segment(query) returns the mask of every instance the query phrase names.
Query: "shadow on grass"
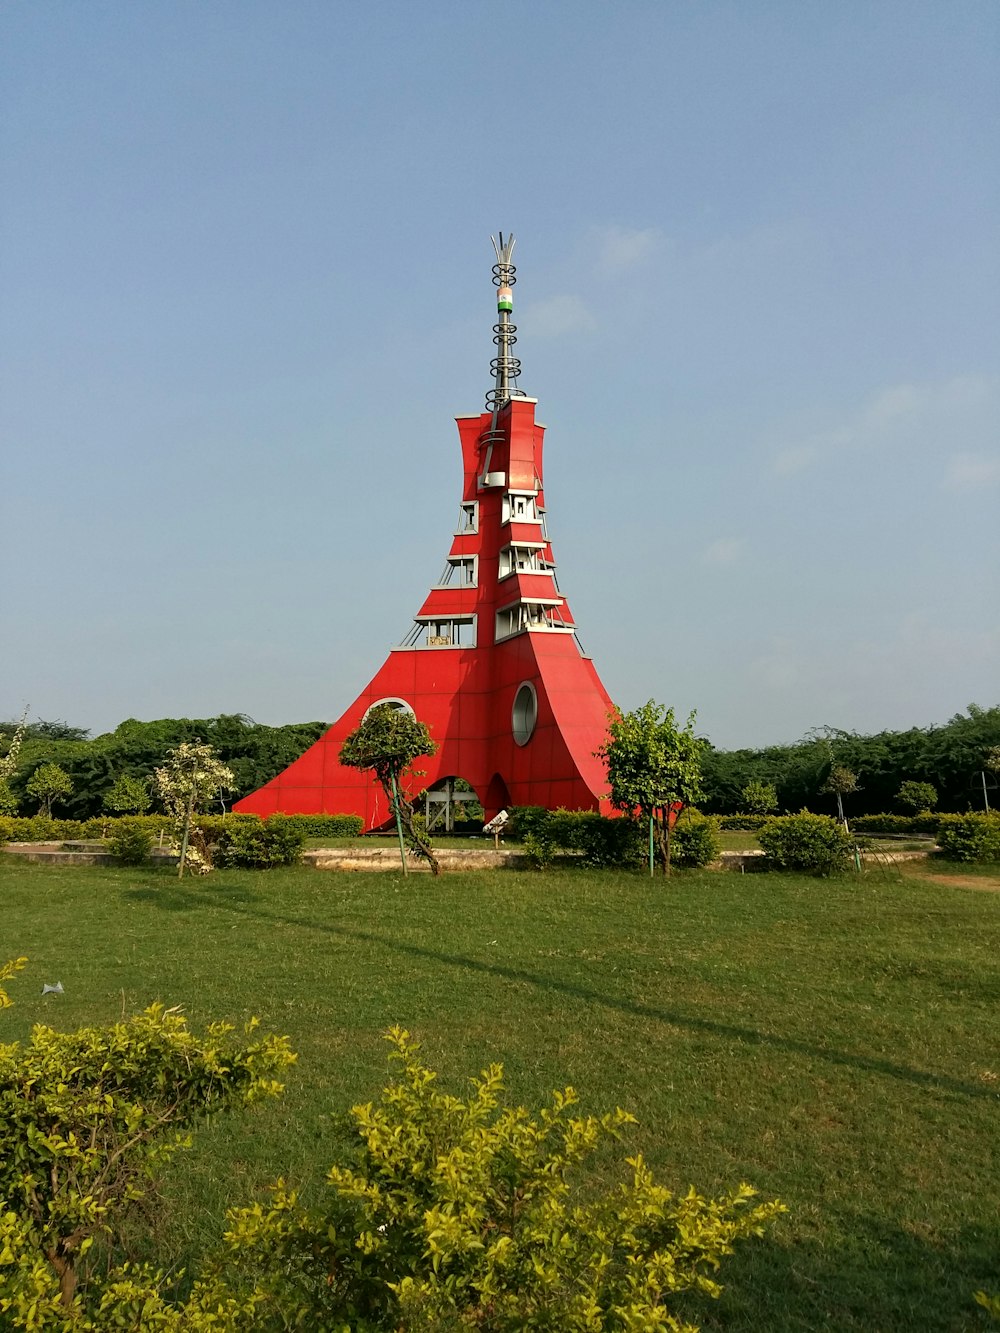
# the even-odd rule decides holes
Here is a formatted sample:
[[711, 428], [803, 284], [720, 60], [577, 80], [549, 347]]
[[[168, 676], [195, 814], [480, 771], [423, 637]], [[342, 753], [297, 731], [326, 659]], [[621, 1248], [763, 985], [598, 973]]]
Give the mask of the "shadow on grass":
[[223, 884], [214, 876], [188, 877], [183, 880], [177, 878], [176, 871], [158, 870], [147, 873], [152, 881], [141, 887], [128, 887], [123, 890], [123, 896], [130, 901], [149, 905], [168, 912], [185, 912], [206, 907], [221, 908], [242, 906], [260, 901], [260, 896], [243, 887]]
[[923, 1088], [969, 1098], [996, 1100], [997, 1092], [988, 1086], [968, 1083], [947, 1075], [933, 1074], [873, 1057], [839, 1051], [798, 1039], [634, 1002], [625, 998], [606, 995], [584, 986], [520, 969], [415, 945], [367, 931], [266, 911], [247, 905], [259, 902], [259, 898], [245, 890], [203, 888], [183, 887], [179, 881], [172, 893], [157, 889], [124, 890], [126, 897], [171, 912], [203, 906], [221, 907], [258, 920], [320, 932], [336, 938], [367, 943], [383, 949], [473, 973], [478, 973], [551, 991], [588, 1003], [683, 1029], [782, 1051], [902, 1081]]
[[720, 1275], [724, 1290], [720, 1301], [691, 1296], [676, 1308], [704, 1331], [762, 1329], [802, 1333], [808, 1330], [903, 1330], [924, 1333], [950, 1333], [988, 1327], [989, 1321], [972, 1299], [976, 1289], [997, 1290], [1000, 1259], [996, 1234], [983, 1227], [966, 1227], [944, 1236], [921, 1235], [918, 1224], [906, 1229], [870, 1215], [852, 1214], [833, 1218], [838, 1241], [802, 1239], [790, 1244], [769, 1238], [738, 1247], [735, 1254], [726, 1260]]

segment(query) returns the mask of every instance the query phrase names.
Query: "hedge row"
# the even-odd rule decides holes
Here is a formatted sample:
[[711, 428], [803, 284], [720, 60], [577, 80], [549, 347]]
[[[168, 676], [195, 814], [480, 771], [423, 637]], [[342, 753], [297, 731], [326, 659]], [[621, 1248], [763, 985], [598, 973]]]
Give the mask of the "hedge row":
[[1000, 812], [989, 813], [949, 814], [940, 816], [937, 839], [943, 857], [949, 860], [971, 863], [985, 863], [1000, 862]]
[[[607, 817], [593, 811], [548, 810], [543, 807], [513, 807], [506, 832], [509, 837], [530, 847], [533, 858], [541, 865], [555, 849], [580, 853], [583, 864], [593, 867], [627, 867], [645, 864], [648, 856], [648, 827], [641, 821], [624, 817]], [[671, 838], [671, 857], [678, 866], [704, 866], [716, 858], [720, 850], [717, 819], [705, 817], [695, 810], [685, 811], [674, 827]]]
[[[49, 819], [43, 816], [21, 817], [0, 817], [0, 845], [9, 842], [50, 842], [76, 840], [103, 840], [111, 837], [123, 818], [128, 820], [130, 828], [143, 830], [154, 838], [170, 830], [171, 822], [166, 815], [145, 815], [95, 818], [83, 821], [77, 820]], [[299, 833], [304, 837], [347, 838], [360, 836], [364, 826], [363, 818], [355, 815], [293, 815], [275, 814], [265, 823], [276, 827], [281, 826]], [[207, 815], [197, 816], [194, 823], [207, 834], [219, 834], [223, 829], [239, 827], [255, 827], [262, 823], [258, 815], [230, 814], [225, 816]]]
[[[913, 835], [918, 834], [935, 834], [942, 816], [930, 812], [917, 815], [875, 814], [856, 816], [849, 819], [850, 828], [860, 832]], [[769, 818], [782, 817], [750, 814], [720, 815], [719, 822], [722, 830], [758, 832]]]

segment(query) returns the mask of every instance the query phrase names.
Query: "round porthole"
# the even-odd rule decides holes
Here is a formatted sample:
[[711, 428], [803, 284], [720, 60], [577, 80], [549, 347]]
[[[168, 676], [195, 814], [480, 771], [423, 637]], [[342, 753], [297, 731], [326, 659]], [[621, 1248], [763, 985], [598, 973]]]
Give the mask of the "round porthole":
[[395, 711], [414, 714], [413, 708], [403, 699], [396, 697], [386, 697], [376, 701], [367, 708], [363, 716], [362, 721], [367, 718], [374, 708], [385, 705], [390, 705]]
[[512, 726], [513, 738], [517, 744], [523, 746], [529, 741], [534, 731], [537, 719], [537, 696], [532, 684], [526, 682], [521, 684], [516, 693], [512, 710]]

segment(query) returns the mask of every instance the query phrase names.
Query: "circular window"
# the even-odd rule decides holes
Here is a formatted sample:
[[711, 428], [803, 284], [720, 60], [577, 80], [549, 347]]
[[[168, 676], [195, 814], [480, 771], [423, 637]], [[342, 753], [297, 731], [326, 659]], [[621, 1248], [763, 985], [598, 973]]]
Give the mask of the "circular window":
[[534, 731], [537, 719], [537, 696], [532, 684], [524, 681], [517, 690], [512, 710], [512, 726], [513, 738], [517, 744], [523, 746], [529, 741]]
[[409, 713], [415, 716], [413, 708], [404, 700], [396, 697], [387, 697], [375, 701], [367, 708], [363, 716], [362, 721], [366, 719], [373, 709], [380, 706], [387, 705], [391, 706], [395, 711]]

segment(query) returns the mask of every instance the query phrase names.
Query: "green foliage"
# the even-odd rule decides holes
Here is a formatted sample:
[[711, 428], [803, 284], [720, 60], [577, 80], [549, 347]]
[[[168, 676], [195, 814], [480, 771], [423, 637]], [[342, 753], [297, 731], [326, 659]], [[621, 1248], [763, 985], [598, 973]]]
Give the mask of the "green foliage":
[[851, 823], [854, 832], [914, 835], [919, 834], [936, 834], [941, 816], [929, 812], [915, 815], [873, 814], [853, 817]]
[[777, 809], [778, 801], [776, 789], [773, 783], [752, 779], [743, 788], [741, 795], [743, 809], [749, 813], [764, 816]]
[[986, 709], [970, 704], [966, 714], [957, 714], [944, 725], [864, 736], [832, 728], [820, 728], [795, 744], [734, 751], [707, 750], [702, 763], [706, 797], [700, 807], [711, 813], [736, 814], [742, 805], [741, 791], [752, 779], [774, 784], [782, 808], [795, 810], [811, 803], [831, 763], [831, 748], [836, 762], [857, 773], [864, 787], [851, 797], [852, 812], [870, 814], [892, 809], [901, 784], [908, 779], [934, 784], [942, 810], [961, 811], [968, 807], [971, 781], [984, 765], [984, 756], [1000, 744], [1000, 706]]
[[230, 819], [219, 833], [218, 841], [213, 844], [212, 862], [219, 866], [249, 868], [266, 868], [296, 864], [300, 861], [306, 837], [302, 829], [287, 819], [275, 815], [268, 820]]
[[1000, 1323], [1000, 1295], [995, 1295], [989, 1294], [984, 1291], [978, 1291], [974, 1293], [974, 1299], [991, 1317], [996, 1322]]
[[748, 814], [734, 814], [717, 816], [720, 829], [726, 831], [745, 831], [756, 832], [764, 823], [768, 816]]
[[25, 787], [26, 793], [39, 801], [39, 813], [51, 818], [53, 803], [60, 801], [72, 793], [73, 785], [71, 778], [57, 763], [43, 763], [33, 772]]
[[853, 851], [853, 841], [842, 825], [829, 816], [813, 814], [805, 810], [796, 815], [772, 817], [765, 821], [757, 835], [760, 844], [773, 864], [780, 869], [802, 871], [822, 875], [832, 874], [847, 868]]
[[350, 814], [321, 814], [309, 815], [295, 814], [291, 815], [275, 814], [268, 819], [280, 819], [286, 822], [288, 827], [299, 829], [306, 838], [319, 837], [336, 839], [341, 838], [352, 838], [360, 836], [364, 828], [364, 820], [361, 816]]
[[[71, 777], [75, 786], [64, 807], [73, 817], [83, 819], [99, 815], [104, 808], [104, 798], [122, 774], [151, 782], [155, 768], [161, 764], [166, 751], [197, 738], [211, 745], [222, 762], [232, 770], [235, 790], [244, 794], [259, 788], [285, 768], [327, 729], [327, 723], [313, 722], [270, 728], [238, 713], [205, 719], [162, 719], [145, 723], [129, 718], [112, 732], [88, 740], [86, 730], [61, 723], [31, 723], [25, 729], [21, 771], [30, 771], [43, 762], [57, 762]], [[23, 778], [19, 777], [11, 781], [15, 797], [24, 801]]]
[[0, 777], [0, 816], [15, 816], [19, 808], [19, 802], [13, 791], [7, 778]]
[[162, 766], [156, 769], [154, 774], [159, 797], [171, 821], [172, 831], [172, 849], [179, 854], [178, 876], [182, 877], [186, 867], [204, 875], [212, 869], [212, 858], [209, 844], [199, 830], [192, 828], [192, 820], [208, 803], [222, 802], [222, 795], [232, 789], [234, 779], [231, 770], [219, 760], [212, 747], [197, 741], [184, 743], [169, 752]]
[[537, 833], [547, 825], [550, 813], [546, 807], [538, 806], [512, 806], [509, 811], [509, 819], [504, 831], [505, 839], [517, 842], [523, 841], [529, 833]]
[[124, 865], [142, 865], [149, 857], [153, 844], [153, 836], [143, 821], [137, 818], [123, 817], [114, 821], [114, 826], [107, 840], [108, 849], [115, 858]]
[[896, 795], [897, 804], [914, 814], [932, 811], [937, 803], [937, 791], [932, 783], [907, 780], [901, 784], [900, 788]]
[[640, 822], [625, 815], [618, 818], [609, 818], [596, 813], [581, 819], [578, 834], [578, 846], [582, 854], [583, 863], [587, 866], [601, 868], [621, 868], [638, 866], [646, 861], [648, 844], [648, 827], [644, 828]]
[[721, 850], [718, 819], [705, 816], [698, 811], [689, 808], [682, 813], [677, 820], [672, 833], [674, 861], [679, 865], [694, 868], [704, 867], [717, 859]]
[[[0, 1311], [13, 1319], [13, 1328], [84, 1328], [147, 1327], [90, 1321], [87, 1307], [101, 1284], [96, 1278], [88, 1290], [88, 1253], [98, 1237], [114, 1240], [127, 1213], [147, 1197], [161, 1165], [190, 1143], [189, 1129], [204, 1116], [238, 1103], [280, 1094], [283, 1086], [277, 1078], [295, 1058], [285, 1038], [269, 1037], [234, 1045], [231, 1025], [213, 1024], [204, 1041], [191, 1034], [181, 1014], [157, 1003], [139, 1015], [105, 1028], [85, 1028], [66, 1035], [36, 1024], [27, 1042], [0, 1046], [0, 1263], [6, 1270], [0, 1294]], [[128, 1273], [119, 1269], [111, 1281], [128, 1281]], [[0, 970], [2, 982], [18, 964]], [[31, 1315], [33, 1299], [44, 1314]]]
[[550, 866], [555, 853], [555, 843], [543, 832], [536, 833], [528, 833], [525, 837], [523, 843], [523, 850], [525, 858], [533, 870], [544, 870]]
[[27, 711], [15, 727], [9, 742], [4, 733], [0, 733], [0, 816], [11, 816], [16, 815], [19, 805], [18, 799], [11, 787], [10, 780], [17, 771], [20, 751], [26, 731], [26, 723]]
[[104, 796], [103, 806], [106, 811], [118, 814], [143, 814], [147, 812], [151, 803], [150, 785], [148, 780], [121, 773], [114, 785]]
[[399, 709], [390, 704], [381, 704], [372, 708], [355, 730], [348, 735], [341, 748], [339, 758], [344, 766], [374, 771], [409, 849], [428, 862], [433, 874], [440, 874], [440, 867], [425, 832], [415, 822], [413, 812], [403, 793], [403, 780], [417, 757], [436, 754], [437, 747], [426, 726], [407, 710]]
[[980, 813], [972, 812], [964, 815], [948, 814], [940, 816], [938, 821], [937, 840], [942, 856], [949, 860], [974, 863], [1000, 862], [1000, 812]]
[[605, 762], [610, 788], [610, 800], [617, 809], [630, 814], [638, 809], [647, 820], [654, 819], [664, 872], [670, 874], [672, 817], [684, 807], [696, 803], [702, 796], [700, 763], [706, 743], [694, 735], [695, 713], [690, 714], [683, 729], [676, 725], [673, 710], [651, 701], [629, 713], [615, 712], [609, 719], [607, 739], [597, 753]]
[[612, 1192], [596, 1198], [577, 1187], [573, 1173], [607, 1139], [618, 1139], [634, 1118], [622, 1109], [598, 1118], [573, 1115], [577, 1097], [572, 1087], [557, 1093], [536, 1119], [523, 1108], [502, 1108], [502, 1067], [493, 1065], [474, 1080], [467, 1099], [440, 1092], [405, 1031], [390, 1032], [400, 1078], [385, 1089], [380, 1104], [352, 1108], [360, 1149], [354, 1169], [336, 1165], [329, 1170], [330, 1202], [309, 1211], [280, 1183], [269, 1203], [230, 1213], [229, 1251], [275, 1327], [369, 1331], [477, 1328], [498, 1333], [519, 1330], [674, 1330], [689, 1330], [670, 1310], [678, 1294], [691, 1290], [718, 1296], [714, 1272], [740, 1239], [761, 1233], [784, 1208], [778, 1202], [755, 1204], [748, 1185], [716, 1201], [701, 1199], [692, 1189], [680, 1197], [656, 1182], [640, 1156], [629, 1159], [630, 1175]]

